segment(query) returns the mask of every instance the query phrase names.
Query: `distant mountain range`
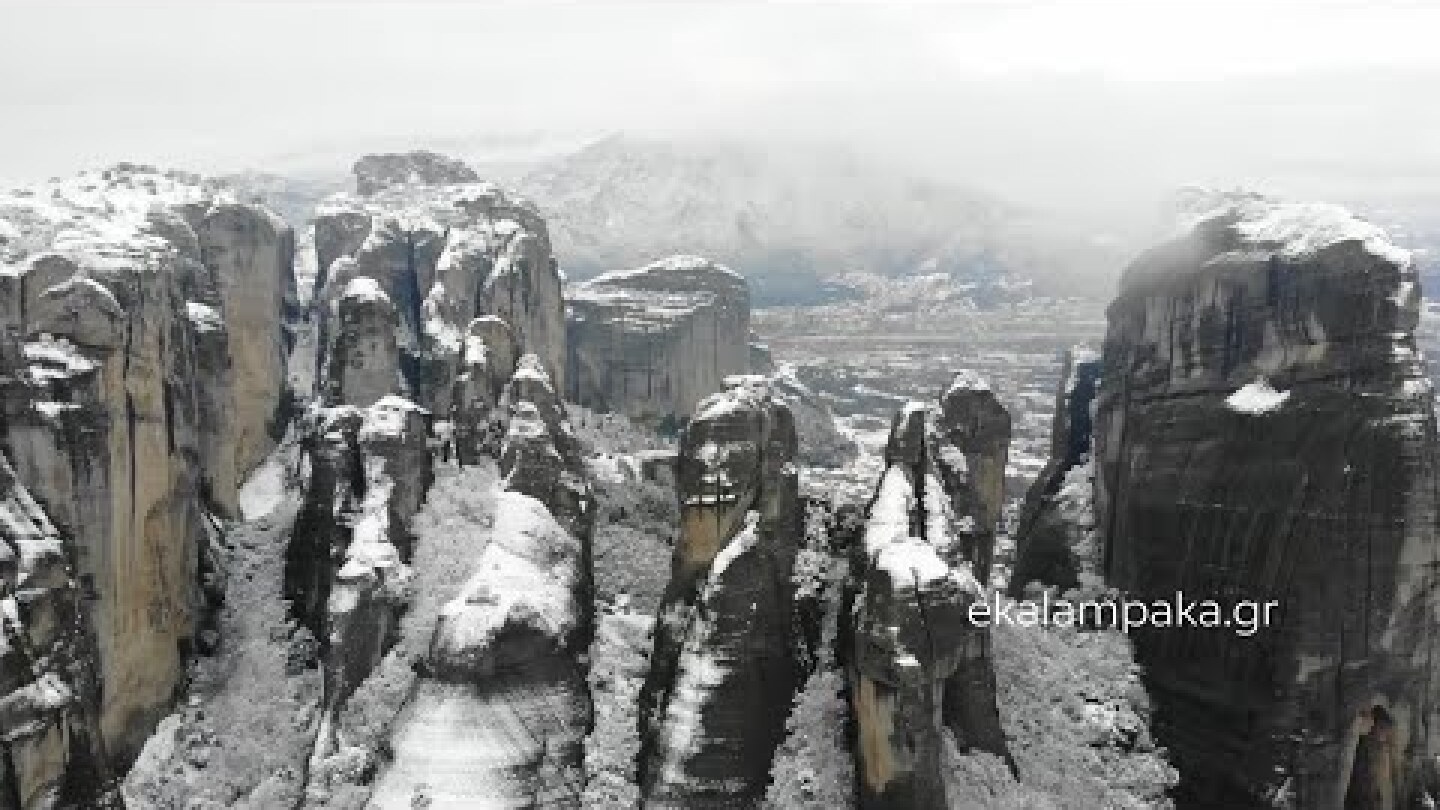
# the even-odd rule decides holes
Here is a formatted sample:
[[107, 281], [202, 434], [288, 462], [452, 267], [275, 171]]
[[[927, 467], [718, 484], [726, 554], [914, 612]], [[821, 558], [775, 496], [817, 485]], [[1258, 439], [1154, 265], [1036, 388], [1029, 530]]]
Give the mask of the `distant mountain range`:
[[850, 273], [896, 276], [944, 274], [973, 287], [980, 303], [1030, 294], [1106, 297], [1124, 255], [1104, 245], [1064, 231], [1057, 223], [983, 192], [916, 178], [845, 152], [734, 144], [651, 140], [613, 135], [574, 152], [542, 163], [518, 179], [518, 188], [546, 211], [559, 255], [571, 278], [584, 278], [612, 269], [636, 266], [672, 252], [698, 253], [722, 261], [748, 276], [758, 305], [815, 303], [846, 296], [846, 288], [831, 279]]
[[[850, 274], [885, 277], [946, 275], [969, 291], [978, 304], [1042, 295], [1107, 299], [1127, 254], [1116, 246], [1065, 228], [1060, 221], [977, 190], [916, 177], [845, 151], [728, 142], [670, 141], [613, 135], [576, 147], [524, 156], [455, 153], [476, 167], [480, 175], [517, 189], [544, 210], [564, 272], [575, 281], [613, 270], [636, 267], [673, 253], [701, 254], [729, 265], [748, 277], [756, 306], [824, 303], [860, 295], [839, 279]], [[226, 179], [271, 205], [293, 222], [302, 223], [324, 195], [353, 186], [350, 177], [334, 169], [288, 173], [242, 172]]]

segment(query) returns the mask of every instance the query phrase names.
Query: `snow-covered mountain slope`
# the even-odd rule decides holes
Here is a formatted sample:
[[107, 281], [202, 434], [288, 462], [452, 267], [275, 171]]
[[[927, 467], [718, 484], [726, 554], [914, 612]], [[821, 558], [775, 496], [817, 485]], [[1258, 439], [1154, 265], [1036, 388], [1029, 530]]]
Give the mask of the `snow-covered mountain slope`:
[[820, 281], [842, 273], [865, 272], [888, 276], [943, 273], [978, 286], [978, 297], [1010, 298], [1029, 288], [1043, 294], [1109, 295], [1109, 279], [1101, 268], [1119, 265], [1101, 245], [1064, 232], [1059, 223], [981, 192], [910, 176], [848, 153], [711, 143], [648, 140], [616, 135], [540, 165], [521, 180], [518, 186], [547, 212], [562, 265], [574, 279], [635, 265], [682, 250], [712, 256], [746, 274], [761, 305], [833, 299], [845, 287]]

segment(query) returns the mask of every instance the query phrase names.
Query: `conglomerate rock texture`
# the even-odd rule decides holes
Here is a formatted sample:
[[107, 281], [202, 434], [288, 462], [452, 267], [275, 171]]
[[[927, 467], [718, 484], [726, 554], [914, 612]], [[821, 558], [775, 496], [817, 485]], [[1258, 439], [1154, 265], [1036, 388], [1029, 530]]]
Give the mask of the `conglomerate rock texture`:
[[1055, 403], [1049, 459], [1026, 494], [1015, 533], [1016, 560], [1009, 589], [1018, 596], [1032, 580], [1064, 591], [1079, 586], [1081, 574], [1099, 575], [1098, 549], [1094, 548], [1093, 515], [1081, 505], [1089, 503], [1093, 482], [1091, 459], [1093, 439], [1091, 408], [1099, 387], [1100, 359], [1096, 352], [1078, 346], [1066, 352]]
[[695, 256], [673, 256], [633, 270], [612, 272], [574, 286], [569, 293], [568, 399], [595, 410], [620, 413], [651, 427], [668, 427], [689, 416], [704, 397], [723, 390], [725, 377], [748, 371], [750, 312], [748, 288], [743, 277], [723, 266]]
[[792, 567], [801, 542], [801, 508], [795, 464], [796, 436], [789, 411], [768, 389], [762, 377], [737, 377], [728, 390], [703, 399], [682, 436], [677, 481], [683, 520], [657, 627], [652, 666], [641, 699], [641, 791], [645, 808], [735, 808], [756, 806], [765, 793], [774, 749], [781, 742], [794, 689], [802, 676], [793, 615]]
[[[108, 777], [126, 765], [173, 701], [187, 653], [204, 643], [207, 611], [215, 596], [213, 553], [216, 515], [234, 514], [237, 482], [272, 446], [284, 402], [284, 318], [293, 298], [290, 230], [262, 208], [233, 203], [222, 190], [192, 175], [124, 164], [0, 196], [0, 447], [10, 458], [14, 478], [59, 533], [70, 573], [84, 597], [70, 614], [94, 650], [74, 663], [89, 676], [44, 669], [65, 666], [65, 656], [41, 660], [41, 677], [56, 677], [70, 685], [48, 695], [58, 702], [47, 721], [72, 729], [74, 745], [12, 748], [0, 796], [28, 796], [65, 784], [72, 801], [101, 802], [109, 790]], [[0, 681], [12, 686], [29, 680], [0, 665]], [[39, 626], [27, 631], [44, 638], [55, 630]]]
[[1233, 627], [1142, 629], [1132, 634], [1160, 709], [1161, 737], [1178, 756], [1186, 798], [1202, 806], [1272, 806], [1329, 809], [1419, 807], [1435, 792], [1437, 591], [1436, 428], [1431, 387], [1413, 337], [1421, 295], [1411, 257], [1390, 244], [1382, 232], [1332, 205], [1281, 203], [1252, 197], [1227, 202], [1196, 218], [1184, 234], [1144, 254], [1129, 267], [1110, 311], [1096, 421], [1098, 515], [1106, 578], [1138, 599], [1218, 599], [1229, 617], [1242, 600], [1278, 603], [1269, 624], [1248, 635]]
[[856, 735], [856, 767], [861, 808], [947, 808], [945, 772], [952, 769], [949, 758], [975, 749], [1009, 759], [998, 713], [989, 626], [972, 621], [970, 609], [988, 594], [976, 575], [978, 555], [989, 552], [975, 539], [993, 535], [994, 525], [978, 521], [990, 512], [985, 477], [967, 475], [965, 453], [950, 442], [953, 435], [965, 439], [991, 431], [956, 431], [957, 426], [993, 428], [998, 423], [993, 395], [978, 377], [962, 372], [944, 395], [939, 409], [912, 402], [897, 414], [886, 449], [887, 466], [868, 511], [863, 536], [851, 551], [852, 606], [846, 618], [850, 650], [846, 657]]
[[496, 317], [506, 322], [525, 351], [535, 353], [563, 392], [566, 331], [560, 274], [551, 250], [546, 224], [534, 206], [484, 182], [457, 182], [455, 173], [421, 173], [419, 182], [394, 184], [361, 182], [362, 195], [339, 194], [327, 199], [316, 212], [314, 236], [318, 270], [314, 317], [318, 319], [321, 379], [334, 379], [332, 346], [340, 329], [334, 309], [356, 278], [371, 278], [394, 308], [396, 321], [394, 329], [403, 394], [447, 420], [452, 381], [465, 351], [465, 335], [473, 318]]

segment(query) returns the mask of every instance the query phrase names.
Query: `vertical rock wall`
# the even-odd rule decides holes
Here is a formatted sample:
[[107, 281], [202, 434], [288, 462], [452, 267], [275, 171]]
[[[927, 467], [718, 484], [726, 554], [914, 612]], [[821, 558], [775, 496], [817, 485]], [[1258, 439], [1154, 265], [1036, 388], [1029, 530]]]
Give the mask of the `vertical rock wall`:
[[672, 426], [690, 415], [703, 398], [724, 389], [724, 377], [746, 372], [749, 361], [749, 294], [744, 279], [724, 266], [693, 256], [674, 256], [635, 270], [608, 273], [572, 288], [569, 300], [569, 399], [595, 410], [621, 413], [650, 426]]
[[[263, 347], [280, 345], [288, 274], [288, 231], [265, 212], [224, 202], [223, 195], [193, 175], [123, 165], [0, 197], [0, 215], [12, 235], [0, 248], [5, 305], [0, 311], [0, 444], [12, 461], [14, 476], [58, 528], [81, 593], [79, 621], [95, 643], [86, 663], [96, 675], [96, 687], [77, 691], [93, 729], [72, 752], [103, 751], [107, 764], [68, 759], [51, 778], [68, 781], [74, 767], [93, 774], [124, 767], [171, 704], [208, 606], [201, 579], [215, 536], [210, 511], [233, 513], [237, 480], [270, 444], [266, 432], [282, 398], [283, 370]], [[220, 272], [236, 274], [270, 305], [253, 302], [216, 278]], [[32, 773], [23, 778], [31, 785], [45, 781]], [[235, 430], [204, 433], [223, 423]]]
[[356, 276], [373, 279], [394, 306], [404, 394], [443, 417], [447, 417], [451, 384], [469, 323], [477, 317], [497, 317], [507, 323], [524, 349], [539, 356], [548, 374], [563, 388], [566, 333], [560, 274], [552, 252], [546, 224], [533, 205], [473, 179], [473, 170], [461, 173], [415, 169], [410, 156], [363, 157], [356, 167], [361, 195], [336, 194], [318, 208], [316, 222], [318, 330], [323, 347], [334, 342], [333, 314], [329, 309]]
[[1434, 788], [1436, 667], [1436, 438], [1432, 391], [1413, 337], [1420, 297], [1413, 261], [1378, 230], [1334, 206], [1278, 203], [1252, 197], [1227, 203], [1196, 219], [1185, 234], [1143, 255], [1128, 268], [1109, 316], [1096, 428], [1098, 510], [1108, 580], [1140, 598], [1214, 598], [1229, 611], [1240, 600], [1279, 602], [1271, 624], [1248, 636], [1223, 627], [1140, 630], [1134, 638], [1159, 705], [1162, 738], [1176, 751], [1191, 799], [1237, 807], [1372, 808], [1410, 806]]
[[737, 378], [729, 390], [703, 399], [682, 438], [677, 484], [682, 506], [682, 525], [657, 626], [652, 668], [641, 697], [641, 788], [646, 808], [712, 808], [753, 806], [763, 797], [774, 750], [784, 736], [784, 722], [801, 672], [793, 615], [792, 565], [801, 542], [794, 424], [787, 409], [758, 377]]
[[1077, 347], [1066, 352], [1053, 417], [1049, 460], [1026, 493], [1015, 534], [1016, 559], [1009, 589], [1018, 596], [1032, 580], [1064, 591], [1080, 585], [1080, 574], [1099, 574], [1099, 554], [1093, 543], [1093, 516], [1080, 506], [1090, 502], [1089, 492], [1093, 487], [1090, 460], [1093, 439], [1091, 409], [1099, 386], [1100, 358], [1092, 351]]

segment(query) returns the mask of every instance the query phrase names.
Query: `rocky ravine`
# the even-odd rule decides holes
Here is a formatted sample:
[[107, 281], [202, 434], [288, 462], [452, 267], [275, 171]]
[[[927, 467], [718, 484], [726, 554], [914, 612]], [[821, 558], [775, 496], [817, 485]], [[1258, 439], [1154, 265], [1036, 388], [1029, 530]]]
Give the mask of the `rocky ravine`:
[[1020, 595], [1031, 581], [1059, 588], [1062, 593], [1082, 585], [1082, 577], [1098, 578], [1100, 562], [1095, 543], [1092, 509], [1093, 467], [1091, 460], [1093, 449], [1092, 409], [1099, 383], [1100, 365], [1098, 354], [1081, 346], [1067, 351], [1056, 396], [1049, 459], [1025, 496], [1015, 533], [1015, 562], [1010, 585], [1012, 595]]
[[1411, 258], [1375, 228], [1332, 206], [1279, 203], [1253, 197], [1227, 201], [1196, 219], [1183, 235], [1143, 255], [1130, 266], [1110, 312], [1096, 419], [1097, 507], [1105, 574], [1109, 582], [1146, 599], [1170, 599], [1178, 588], [1189, 597], [1279, 602], [1273, 623], [1246, 637], [1226, 628], [1141, 631], [1134, 636], [1160, 709], [1162, 738], [1176, 749], [1190, 800], [1216, 805], [1315, 808], [1413, 807], [1435, 791], [1436, 621], [1436, 432], [1432, 391], [1413, 337], [1420, 295]]
[[[4, 724], [5, 761], [0, 794], [29, 807], [49, 801], [100, 802], [168, 708], [182, 679], [185, 657], [216, 642], [208, 620], [215, 595], [216, 519], [236, 515], [236, 482], [269, 452], [282, 421], [286, 311], [293, 300], [290, 229], [263, 209], [235, 203], [196, 176], [129, 165], [120, 166], [0, 196], [0, 446], [10, 460], [14, 531], [6, 530], [3, 594], [10, 605], [0, 683], [3, 705], [29, 719]], [[36, 536], [59, 542], [67, 566], [56, 567], [55, 549], [38, 554]]]

